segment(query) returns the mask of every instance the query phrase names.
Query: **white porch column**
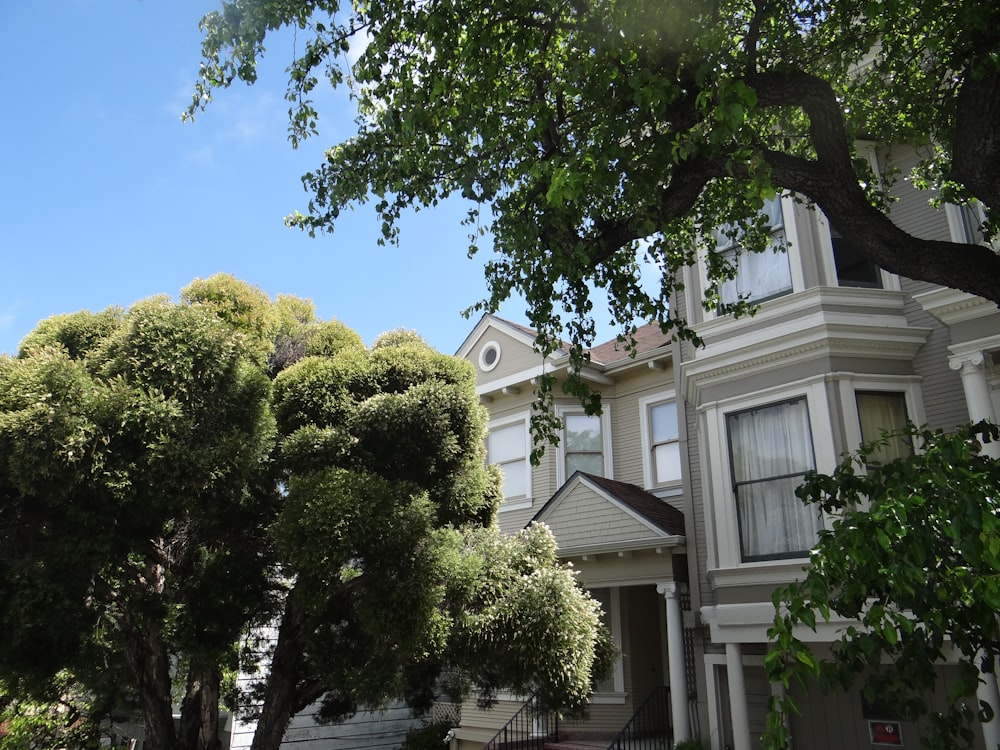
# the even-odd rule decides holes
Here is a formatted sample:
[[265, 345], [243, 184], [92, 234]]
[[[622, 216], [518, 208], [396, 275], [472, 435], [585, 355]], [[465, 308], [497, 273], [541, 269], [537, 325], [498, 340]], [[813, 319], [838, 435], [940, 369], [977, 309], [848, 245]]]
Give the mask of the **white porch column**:
[[977, 698], [990, 706], [993, 712], [993, 719], [982, 724], [984, 743], [987, 750], [1000, 750], [1000, 693], [995, 673], [980, 673], [980, 681], [977, 687]]
[[691, 733], [688, 709], [688, 689], [686, 677], [683, 638], [683, 619], [680, 602], [678, 598], [679, 584], [674, 581], [657, 583], [657, 591], [665, 598], [668, 662], [670, 689], [669, 693], [674, 742], [691, 738]]
[[[967, 404], [968, 413], [971, 421], [976, 422], [985, 419], [996, 422], [997, 420], [990, 395], [985, 363], [986, 359], [983, 351], [975, 351], [949, 357], [949, 367], [960, 373]], [[983, 445], [983, 454], [1000, 459], [1000, 443], [993, 442]]]
[[734, 750], [751, 750], [751, 740], [747, 709], [747, 699], [742, 659], [742, 651], [739, 643], [726, 643], [725, 647], [727, 672]]
[[[950, 368], [960, 373], [966, 400], [969, 417], [973, 423], [985, 419], [996, 422], [997, 418], [990, 395], [986, 369], [986, 357], [982, 351], [976, 350], [953, 355], [949, 359]], [[994, 715], [992, 720], [981, 725], [987, 750], [1000, 750], [1000, 692], [995, 673], [980, 673], [980, 681], [977, 687], [977, 698], [992, 708]], [[1000, 460], [1000, 443], [992, 442], [983, 445], [982, 453]]]

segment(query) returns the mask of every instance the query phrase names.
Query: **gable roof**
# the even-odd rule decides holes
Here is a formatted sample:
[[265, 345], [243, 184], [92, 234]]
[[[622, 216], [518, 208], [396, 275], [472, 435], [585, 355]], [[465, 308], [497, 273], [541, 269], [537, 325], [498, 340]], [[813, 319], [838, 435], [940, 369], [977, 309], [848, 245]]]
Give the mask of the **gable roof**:
[[601, 487], [625, 504], [669, 534], [674, 535], [683, 535], [685, 531], [684, 516], [682, 512], [651, 493], [633, 484], [617, 481], [594, 475], [584, 474], [587, 479]]
[[580, 554], [594, 552], [650, 549], [684, 544], [684, 516], [680, 511], [638, 486], [577, 471], [533, 517], [532, 522], [545, 522], [555, 537], [561, 554]]

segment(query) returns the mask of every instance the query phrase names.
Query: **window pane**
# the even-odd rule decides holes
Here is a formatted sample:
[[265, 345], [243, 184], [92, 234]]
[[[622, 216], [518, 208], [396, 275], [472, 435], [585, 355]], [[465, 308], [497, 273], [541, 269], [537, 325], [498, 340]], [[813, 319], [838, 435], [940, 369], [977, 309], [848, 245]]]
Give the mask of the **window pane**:
[[519, 497], [523, 497], [527, 496], [527, 468], [526, 461], [522, 460], [500, 465], [501, 472], [503, 475], [503, 494], [505, 498]]
[[982, 229], [982, 224], [983, 218], [980, 212], [980, 204], [976, 203], [971, 205], [963, 205], [959, 206], [961, 221], [961, 227], [962, 233], [966, 242], [972, 244], [980, 244], [985, 242], [985, 236]]
[[678, 436], [678, 428], [676, 403], [668, 402], [652, 406], [649, 411], [653, 443], [657, 444], [672, 440], [676, 440]]
[[743, 482], [796, 473], [803, 473], [814, 468], [811, 436], [807, 405], [804, 399], [778, 404], [727, 416], [735, 482]]
[[677, 481], [681, 480], [681, 469], [679, 443], [671, 442], [655, 446], [654, 453], [655, 482], [660, 483]]
[[774, 197], [765, 201], [762, 212], [767, 218], [768, 226], [774, 229], [779, 228], [784, 226], [781, 201], [779, 196]]
[[882, 288], [881, 274], [878, 268], [854, 245], [846, 241], [831, 225], [830, 232], [834, 255], [838, 284], [842, 286], [874, 288]]
[[804, 556], [816, 541], [818, 532], [822, 527], [822, 519], [818, 507], [805, 505], [793, 493], [802, 482], [801, 475], [744, 485], [737, 488], [737, 507], [740, 529], [741, 550], [744, 559], [772, 557]]
[[[602, 609], [601, 622], [613, 636], [617, 632], [619, 626], [613, 621], [612, 612], [612, 591], [607, 588], [594, 588], [588, 590], [589, 595], [601, 604]], [[616, 670], [613, 669], [611, 674], [599, 681], [593, 682], [594, 692], [601, 693], [610, 693], [616, 691], [615, 678]], [[616, 658], [621, 659], [620, 655]]]
[[815, 466], [806, 399], [799, 399], [726, 416], [742, 553], [744, 560], [766, 557], [790, 557], [804, 554], [812, 547], [822, 523], [818, 510], [807, 506], [793, 494], [804, 474]]
[[570, 476], [577, 470], [590, 474], [598, 476], [604, 476], [603, 455], [595, 453], [566, 453], [566, 478]]
[[792, 282], [788, 257], [783, 244], [759, 253], [740, 253], [737, 257], [735, 249], [727, 252], [730, 261], [737, 265], [737, 274], [735, 278], [723, 283], [720, 290], [724, 302], [733, 303], [746, 296], [751, 302], [774, 297], [791, 292]]
[[566, 438], [566, 451], [602, 451], [600, 415], [567, 415], [564, 419]]
[[488, 462], [493, 463], [501, 463], [526, 456], [526, 435], [524, 423], [518, 423], [494, 430], [489, 433], [487, 446], [488, 454]]
[[[905, 403], [905, 395], [901, 393], [857, 392], [856, 397], [863, 442], [878, 440], [886, 432], [894, 432], [905, 427], [908, 420]], [[912, 447], [904, 437], [895, 437], [875, 451], [868, 459], [870, 466], [881, 466], [895, 459], [912, 456]]]

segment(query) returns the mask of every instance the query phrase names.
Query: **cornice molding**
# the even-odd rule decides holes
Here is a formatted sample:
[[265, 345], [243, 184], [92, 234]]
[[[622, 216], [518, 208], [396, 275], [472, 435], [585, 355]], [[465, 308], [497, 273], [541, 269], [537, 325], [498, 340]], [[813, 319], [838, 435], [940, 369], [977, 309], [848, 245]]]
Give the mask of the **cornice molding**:
[[986, 299], [950, 288], [942, 287], [930, 291], [914, 295], [914, 300], [920, 304], [923, 309], [947, 326], [993, 315], [1000, 315], [1000, 310], [996, 304]]

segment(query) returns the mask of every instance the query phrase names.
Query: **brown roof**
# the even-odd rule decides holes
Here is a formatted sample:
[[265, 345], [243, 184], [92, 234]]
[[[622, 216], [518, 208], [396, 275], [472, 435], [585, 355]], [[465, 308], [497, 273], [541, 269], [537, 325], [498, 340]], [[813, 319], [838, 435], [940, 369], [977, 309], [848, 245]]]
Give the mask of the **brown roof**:
[[669, 535], [685, 535], [685, 526], [683, 513], [656, 496], [635, 485], [606, 478], [578, 471], [555, 493], [535, 515], [532, 520], [538, 520], [566, 489], [574, 478], [578, 476], [587, 480], [596, 485], [654, 525]]
[[[641, 354], [668, 345], [671, 340], [670, 336], [662, 332], [658, 323], [650, 323], [638, 328], [633, 336], [634, 342], [634, 351], [636, 355]], [[591, 361], [600, 364], [608, 364], [628, 358], [630, 354], [627, 337], [625, 341], [620, 341], [616, 338], [590, 348]]]

